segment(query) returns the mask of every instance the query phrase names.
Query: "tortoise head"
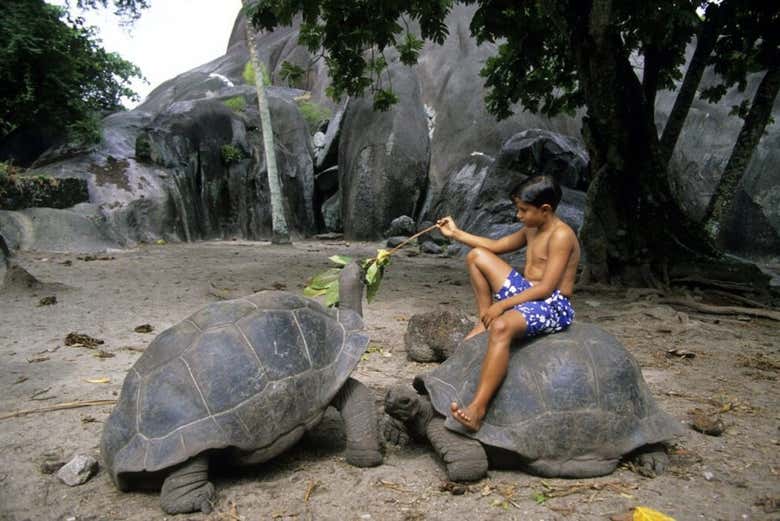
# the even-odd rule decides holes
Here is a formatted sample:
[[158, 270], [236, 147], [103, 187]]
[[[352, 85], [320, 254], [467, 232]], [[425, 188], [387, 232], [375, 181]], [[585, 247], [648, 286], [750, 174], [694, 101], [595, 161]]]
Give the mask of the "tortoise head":
[[363, 287], [363, 273], [361, 268], [357, 262], [352, 262], [345, 265], [341, 272], [339, 280], [339, 308], [351, 310], [363, 317], [362, 307]]
[[405, 422], [416, 419], [416, 417], [424, 411], [418, 394], [411, 388], [407, 385], [398, 385], [387, 390], [385, 397], [385, 411], [391, 416]]

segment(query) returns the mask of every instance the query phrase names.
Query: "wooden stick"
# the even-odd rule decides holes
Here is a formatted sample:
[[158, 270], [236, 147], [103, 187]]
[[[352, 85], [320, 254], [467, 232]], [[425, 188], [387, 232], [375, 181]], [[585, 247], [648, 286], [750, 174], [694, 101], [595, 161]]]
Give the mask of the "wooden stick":
[[115, 399], [108, 399], [104, 400], [77, 401], [61, 403], [46, 407], [31, 409], [18, 410], [13, 412], [0, 414], [0, 420], [4, 420], [9, 418], [18, 417], [31, 414], [78, 408], [92, 406], [111, 405], [116, 404], [117, 400]]
[[424, 234], [429, 232], [438, 226], [435, 224], [415, 234], [398, 245], [392, 249], [388, 252], [388, 256], [394, 253], [413, 240]]

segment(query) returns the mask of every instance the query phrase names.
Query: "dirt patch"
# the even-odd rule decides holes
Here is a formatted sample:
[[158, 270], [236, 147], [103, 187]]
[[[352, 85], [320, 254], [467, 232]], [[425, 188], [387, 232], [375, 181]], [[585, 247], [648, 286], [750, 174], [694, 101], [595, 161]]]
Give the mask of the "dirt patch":
[[[213, 474], [218, 491], [215, 513], [177, 516], [181, 521], [222, 520], [447, 520], [454, 519], [603, 520], [642, 504], [680, 520], [775, 520], [780, 476], [780, 391], [774, 379], [780, 354], [780, 325], [765, 318], [719, 317], [654, 302], [626, 291], [590, 291], [579, 291], [573, 298], [578, 320], [597, 323], [618, 337], [638, 359], [651, 391], [665, 410], [688, 425], [697, 409], [722, 421], [723, 434], [711, 437], [693, 430], [672, 448], [670, 471], [653, 479], [639, 475], [626, 464], [611, 475], [589, 480], [544, 479], [514, 471], [490, 471], [488, 479], [464, 485], [450, 484], [432, 451], [424, 444], [385, 447], [385, 464], [371, 469], [357, 469], [345, 463], [342, 425], [333, 410], [298, 446], [266, 464], [246, 469], [218, 468]], [[115, 258], [100, 262], [77, 262], [77, 254], [21, 254], [14, 259], [43, 285], [16, 284], [0, 296], [0, 357], [2, 361], [0, 414], [29, 409], [42, 410], [0, 420], [0, 520], [163, 520], [156, 492], [118, 492], [103, 469], [84, 486], [70, 488], [40, 469], [53, 452], [66, 459], [79, 452], [97, 456], [101, 430], [128, 370], [155, 336], [206, 304], [261, 289], [282, 288], [299, 294], [309, 276], [329, 266], [329, 255], [373, 256], [380, 244], [309, 241], [282, 247], [260, 242], [228, 241], [190, 244], [145, 245], [133, 250], [110, 253]], [[411, 257], [402, 252], [388, 269], [377, 299], [364, 309], [372, 348], [361, 360], [355, 376], [371, 387], [379, 409], [386, 388], [436, 366], [408, 361], [403, 340], [408, 320], [415, 314], [436, 309], [471, 311], [471, 293], [461, 260], [422, 255]], [[103, 340], [99, 350], [63, 346], [70, 332]], [[38, 307], [40, 299], [56, 294], [56, 305]], [[54, 281], [69, 286], [68, 291], [52, 291]], [[95, 403], [70, 409], [55, 406], [75, 403]], [[141, 324], [154, 328], [151, 334], [134, 330]]]
[[130, 163], [126, 159], [119, 160], [109, 157], [105, 165], [102, 166], [94, 164], [90, 165], [89, 171], [95, 175], [96, 184], [100, 186], [107, 184], [113, 184], [120, 188], [129, 192], [132, 192], [126, 173]]

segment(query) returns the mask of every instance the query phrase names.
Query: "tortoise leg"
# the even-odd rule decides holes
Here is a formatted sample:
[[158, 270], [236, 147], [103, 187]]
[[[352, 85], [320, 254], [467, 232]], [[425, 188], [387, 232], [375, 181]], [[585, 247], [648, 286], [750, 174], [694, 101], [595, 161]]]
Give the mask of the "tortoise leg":
[[162, 487], [160, 499], [162, 509], [168, 514], [186, 513], [200, 511], [209, 514], [212, 509], [212, 501], [215, 495], [215, 488], [208, 480], [208, 459], [204, 454], [188, 461], [170, 474], [165, 480]]
[[350, 464], [360, 467], [368, 467], [380, 465], [382, 461], [382, 455], [379, 449], [379, 435], [373, 400], [369, 389], [353, 378], [348, 378], [331, 404], [340, 411], [345, 425], [346, 437], [346, 459]]
[[479, 480], [487, 475], [488, 465], [488, 459], [484, 449], [480, 442], [451, 431], [445, 428], [445, 418], [435, 415], [427, 425], [427, 436], [436, 453], [440, 456], [445, 465], [448, 478], [452, 481], [462, 482]]
[[655, 477], [665, 472], [670, 463], [670, 459], [667, 453], [666, 446], [661, 443], [644, 446], [634, 453], [630, 459], [634, 462], [638, 474], [648, 477]]

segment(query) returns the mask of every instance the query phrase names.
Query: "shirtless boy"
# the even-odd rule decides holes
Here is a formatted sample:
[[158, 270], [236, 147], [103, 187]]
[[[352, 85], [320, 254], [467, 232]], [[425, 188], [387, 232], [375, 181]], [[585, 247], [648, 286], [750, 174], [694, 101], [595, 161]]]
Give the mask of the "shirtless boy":
[[[510, 343], [514, 337], [529, 337], [562, 331], [572, 323], [575, 315], [568, 298], [573, 294], [576, 271], [580, 256], [579, 243], [573, 230], [555, 214], [562, 193], [558, 183], [551, 176], [536, 176], [524, 181], [511, 191], [510, 196], [517, 209], [517, 218], [525, 225], [517, 232], [496, 240], [467, 233], [459, 228], [451, 217], [445, 217], [437, 221], [437, 225], [444, 236], [452, 238], [471, 247], [466, 262], [477, 305], [479, 320], [466, 339], [488, 330], [488, 349], [482, 364], [480, 380], [473, 401], [463, 409], [454, 401], [451, 405], [453, 417], [471, 431], [479, 430], [489, 403], [502, 382], [508, 367]], [[498, 256], [526, 246], [526, 264], [522, 276]]]

